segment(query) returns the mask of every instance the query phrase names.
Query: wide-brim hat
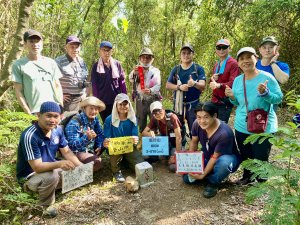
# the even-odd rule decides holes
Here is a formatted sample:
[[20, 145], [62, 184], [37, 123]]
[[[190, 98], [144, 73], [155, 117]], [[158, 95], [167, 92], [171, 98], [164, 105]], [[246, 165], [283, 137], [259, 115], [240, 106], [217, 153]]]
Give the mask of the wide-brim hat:
[[144, 47], [141, 52], [140, 51], [139, 57], [143, 55], [152, 55], [150, 56], [154, 57], [154, 55], [150, 48]]
[[89, 96], [91, 97], [88, 97], [84, 99], [80, 102], [80, 108], [84, 108], [85, 106], [90, 105], [94, 106], [99, 107], [99, 111], [101, 111], [105, 110], [106, 106], [105, 106], [104, 102], [103, 102], [97, 98], [93, 96]]

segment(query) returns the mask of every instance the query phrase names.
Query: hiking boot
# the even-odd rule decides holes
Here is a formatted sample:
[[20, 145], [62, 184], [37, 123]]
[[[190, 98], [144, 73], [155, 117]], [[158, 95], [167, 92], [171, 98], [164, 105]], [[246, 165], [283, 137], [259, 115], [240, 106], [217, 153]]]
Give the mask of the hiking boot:
[[45, 207], [43, 211], [43, 216], [48, 218], [52, 218], [56, 217], [58, 213], [57, 214], [57, 209], [52, 206], [47, 206], [49, 207]]
[[206, 198], [211, 198], [215, 196], [217, 194], [218, 190], [218, 185], [212, 184], [210, 183], [204, 188], [203, 195]]
[[118, 182], [122, 183], [125, 182], [125, 179], [122, 174], [120, 170], [119, 172], [118, 172], [113, 175], [115, 180]]

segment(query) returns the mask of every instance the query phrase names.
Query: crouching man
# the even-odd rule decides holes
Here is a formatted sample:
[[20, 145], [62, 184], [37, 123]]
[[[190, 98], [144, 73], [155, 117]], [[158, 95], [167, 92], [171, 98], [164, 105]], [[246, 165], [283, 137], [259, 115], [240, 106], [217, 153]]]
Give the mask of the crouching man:
[[[155, 136], [168, 136], [169, 140], [169, 159], [168, 163], [169, 165], [169, 169], [172, 173], [176, 171], [175, 160], [175, 150], [179, 151], [182, 150], [181, 124], [176, 114], [174, 113], [167, 113], [163, 107], [161, 102], [155, 100], [150, 106], [150, 111], [153, 116], [152, 117], [149, 123], [142, 133], [142, 136], [154, 137]], [[158, 161], [159, 157], [157, 156], [151, 156], [145, 160], [150, 163]]]
[[[29, 191], [38, 192], [39, 198], [39, 205], [44, 206], [44, 215], [52, 217], [56, 217], [57, 213], [56, 208], [50, 207], [55, 201], [55, 190], [61, 188], [61, 171], [74, 169], [77, 166], [81, 165], [81, 163], [69, 148], [61, 127], [57, 126], [60, 120], [61, 109], [57, 103], [53, 102], [44, 102], [41, 106], [38, 114], [38, 121], [29, 127], [21, 134], [17, 156], [17, 177], [18, 181], [23, 187], [25, 191]], [[56, 161], [55, 156], [59, 149], [65, 159], [66, 160]]]
[[218, 108], [212, 103], [208, 102], [206, 103], [200, 103], [195, 109], [196, 119], [193, 124], [191, 133], [192, 135], [192, 139], [190, 143], [190, 151], [195, 151], [198, 147], [198, 143], [200, 142], [204, 157], [204, 170], [203, 174], [193, 174], [191, 173], [183, 175], [183, 181], [188, 184], [199, 183], [205, 180], [209, 183], [205, 188], [203, 194], [204, 198], [209, 198], [213, 197], [217, 194], [218, 188], [222, 181], [227, 178], [229, 174], [234, 172], [237, 170], [240, 163], [240, 157], [235, 142], [233, 131], [225, 122], [221, 121], [217, 118]]

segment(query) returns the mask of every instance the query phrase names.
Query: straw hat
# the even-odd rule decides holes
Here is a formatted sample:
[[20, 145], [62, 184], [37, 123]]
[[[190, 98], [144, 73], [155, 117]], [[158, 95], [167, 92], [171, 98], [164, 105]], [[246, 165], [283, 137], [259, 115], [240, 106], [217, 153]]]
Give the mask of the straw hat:
[[97, 98], [93, 96], [89, 96], [91, 97], [88, 97], [84, 99], [80, 102], [80, 107], [81, 109], [88, 105], [90, 105], [95, 106], [100, 108], [99, 111], [101, 111], [105, 110], [106, 106], [105, 105], [102, 101]]

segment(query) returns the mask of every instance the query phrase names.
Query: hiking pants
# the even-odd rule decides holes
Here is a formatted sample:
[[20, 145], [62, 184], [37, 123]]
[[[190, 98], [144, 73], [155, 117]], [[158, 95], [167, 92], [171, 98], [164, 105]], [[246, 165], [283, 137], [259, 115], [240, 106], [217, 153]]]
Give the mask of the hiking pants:
[[54, 203], [55, 201], [55, 190], [61, 188], [61, 174], [62, 170], [60, 169], [55, 169], [52, 171], [41, 173], [36, 173], [32, 176], [25, 182], [23, 187], [25, 192], [33, 191], [34, 192], [38, 192], [39, 198], [39, 205], [44, 206], [48, 206]]
[[135, 169], [135, 165], [139, 163], [144, 161], [140, 151], [136, 150], [136, 147], [133, 152], [128, 153], [120, 155], [110, 155], [110, 160], [112, 172], [115, 173], [119, 171], [120, 171], [121, 167], [121, 165], [120, 165], [123, 158], [127, 161], [129, 168], [134, 171]]

